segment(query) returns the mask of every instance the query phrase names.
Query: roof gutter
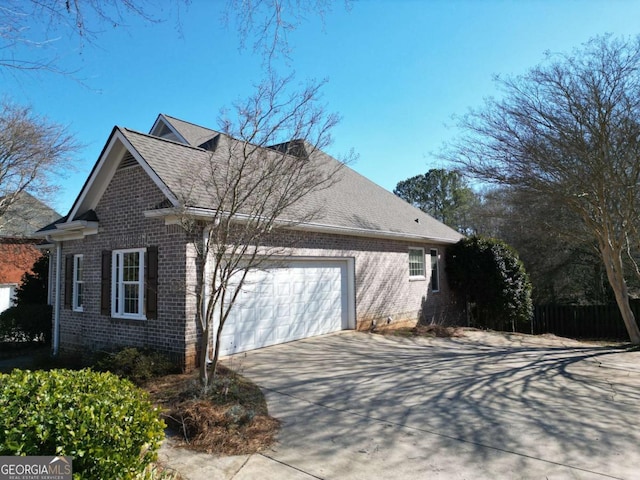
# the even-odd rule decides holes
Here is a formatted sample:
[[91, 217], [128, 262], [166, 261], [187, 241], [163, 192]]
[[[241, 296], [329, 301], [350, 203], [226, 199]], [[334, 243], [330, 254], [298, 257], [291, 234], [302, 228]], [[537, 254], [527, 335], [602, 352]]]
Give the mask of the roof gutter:
[[[459, 239], [390, 231], [348, 227], [315, 223], [300, 223], [284, 220], [280, 220], [276, 222], [278, 226], [298, 231], [324, 233], [348, 236], [352, 236], [410, 241], [431, 242], [439, 244], [456, 244]], [[195, 219], [208, 220], [219, 217], [219, 213], [214, 210], [194, 207], [188, 207], [183, 209], [167, 208], [144, 211], [144, 217], [149, 218], [155, 218], [164, 219], [166, 225], [179, 224], [181, 216]], [[249, 220], [252, 216], [237, 214], [233, 216], [240, 222]]]
[[296, 230], [335, 234], [373, 238], [390, 239], [410, 241], [423, 241], [432, 242], [440, 244], [454, 244], [459, 241], [449, 238], [439, 237], [424, 235], [390, 231], [376, 230], [360, 228], [348, 227], [310, 223], [292, 225], [291, 229]]

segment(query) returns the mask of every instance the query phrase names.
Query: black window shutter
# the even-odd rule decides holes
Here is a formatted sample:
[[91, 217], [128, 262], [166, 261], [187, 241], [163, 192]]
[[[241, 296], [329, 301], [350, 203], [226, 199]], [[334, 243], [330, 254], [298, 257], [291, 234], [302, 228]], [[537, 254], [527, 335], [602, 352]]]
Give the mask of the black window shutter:
[[105, 250], [102, 251], [101, 270], [101, 314], [106, 315], [110, 314], [111, 307], [110, 303], [111, 299], [111, 251]]
[[64, 296], [64, 309], [71, 309], [72, 305], [72, 299], [73, 277], [73, 254], [67, 254], [65, 257], [65, 273]]
[[157, 319], [157, 298], [158, 276], [158, 246], [151, 246], [147, 248], [147, 263], [145, 271], [146, 273], [146, 317], [149, 319]]

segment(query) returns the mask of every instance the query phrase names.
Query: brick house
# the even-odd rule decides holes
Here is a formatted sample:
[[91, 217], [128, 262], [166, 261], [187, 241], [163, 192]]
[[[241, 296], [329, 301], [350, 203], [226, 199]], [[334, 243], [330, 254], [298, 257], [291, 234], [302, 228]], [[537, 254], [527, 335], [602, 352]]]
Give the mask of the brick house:
[[[176, 209], [184, 208], [179, 199], [184, 188], [198, 188], [193, 172], [204, 169], [221, 142], [236, 141], [218, 132], [160, 114], [148, 135], [116, 126], [68, 215], [37, 233], [48, 240], [55, 262], [50, 281], [54, 293], [54, 351], [81, 351], [119, 346], [149, 346], [172, 354], [187, 370], [195, 366], [198, 332], [195, 296], [189, 293], [194, 262], [194, 247], [184, 229], [176, 222]], [[339, 330], [415, 324], [420, 317], [439, 320], [456, 313], [445, 277], [444, 248], [462, 238], [460, 234], [417, 209], [345, 166], [338, 181], [324, 192], [314, 192], [300, 202], [324, 206], [321, 217], [275, 234], [269, 241], [282, 247], [281, 261], [272, 268], [254, 272], [250, 285], [233, 308], [233, 313], [225, 325], [220, 354], [224, 355]], [[188, 207], [207, 211], [206, 197]], [[324, 163], [333, 164], [336, 160], [320, 151]]]

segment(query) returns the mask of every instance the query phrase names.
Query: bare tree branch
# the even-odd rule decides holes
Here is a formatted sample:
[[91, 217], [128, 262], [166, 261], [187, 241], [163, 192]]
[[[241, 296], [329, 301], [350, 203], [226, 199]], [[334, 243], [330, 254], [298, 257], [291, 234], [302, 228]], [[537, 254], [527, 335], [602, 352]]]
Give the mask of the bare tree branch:
[[57, 188], [54, 179], [67, 169], [70, 162], [71, 155], [78, 150], [79, 146], [67, 129], [33, 113], [30, 108], [3, 101], [0, 105], [0, 227], [7, 212], [24, 192], [31, 192], [42, 199], [50, 196]]
[[[335, 0], [228, 0], [223, 20], [227, 26], [233, 25], [239, 33], [241, 43], [240, 48], [245, 49], [248, 43], [252, 43], [253, 52], [261, 55], [269, 70], [274, 61], [280, 57], [290, 61], [291, 49], [289, 35], [301, 26], [309, 17], [314, 15], [320, 18], [323, 23], [326, 16], [331, 10]], [[350, 9], [352, 0], [343, 0], [346, 9]]]
[[[85, 43], [93, 43], [105, 28], [126, 27], [128, 18], [132, 16], [140, 18], [149, 23], [161, 23], [166, 17], [154, 13], [159, 11], [155, 3], [148, 0], [2, 0], [0, 4], [0, 66], [10, 70], [27, 71], [47, 71], [60, 74], [74, 73], [59, 67], [59, 58], [49, 47], [53, 46], [63, 37], [78, 37], [81, 48]], [[178, 19], [181, 3], [188, 4], [190, 0], [171, 0], [178, 12]], [[34, 31], [35, 26], [40, 31]]]

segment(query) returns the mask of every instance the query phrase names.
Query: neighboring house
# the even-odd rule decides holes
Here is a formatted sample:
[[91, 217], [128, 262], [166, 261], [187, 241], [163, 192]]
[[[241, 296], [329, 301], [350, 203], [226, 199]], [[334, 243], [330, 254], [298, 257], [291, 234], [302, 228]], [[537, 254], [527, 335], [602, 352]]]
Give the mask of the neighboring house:
[[[226, 143], [235, 141], [219, 133], [166, 115], [159, 115], [148, 135], [115, 126], [90, 175], [67, 216], [38, 232], [55, 248], [57, 263], [51, 282], [57, 286], [54, 313], [54, 350], [82, 351], [119, 346], [144, 346], [159, 349], [174, 355], [186, 370], [195, 366], [199, 332], [196, 320], [196, 300], [189, 288], [193, 283], [194, 248], [175, 216], [185, 189], [194, 188], [195, 173], [205, 168], [222, 137]], [[276, 267], [254, 272], [225, 327], [220, 351], [223, 355], [344, 329], [368, 329], [375, 325], [414, 325], [419, 317], [440, 319], [456, 313], [447, 285], [443, 263], [445, 246], [459, 241], [461, 235], [345, 166], [338, 181], [326, 190], [306, 196], [301, 203], [326, 206], [319, 217], [273, 238], [270, 242], [287, 246]], [[189, 207], [207, 211], [205, 197]], [[319, 151], [329, 166], [337, 160]], [[295, 248], [281, 238], [295, 238]]]
[[0, 313], [12, 306], [16, 289], [20, 284], [23, 275], [30, 270], [37, 258], [41, 256], [41, 252], [34, 246], [38, 241], [28, 238], [37, 230], [59, 218], [59, 214], [39, 200], [24, 191], [19, 196], [17, 200], [0, 219]]

